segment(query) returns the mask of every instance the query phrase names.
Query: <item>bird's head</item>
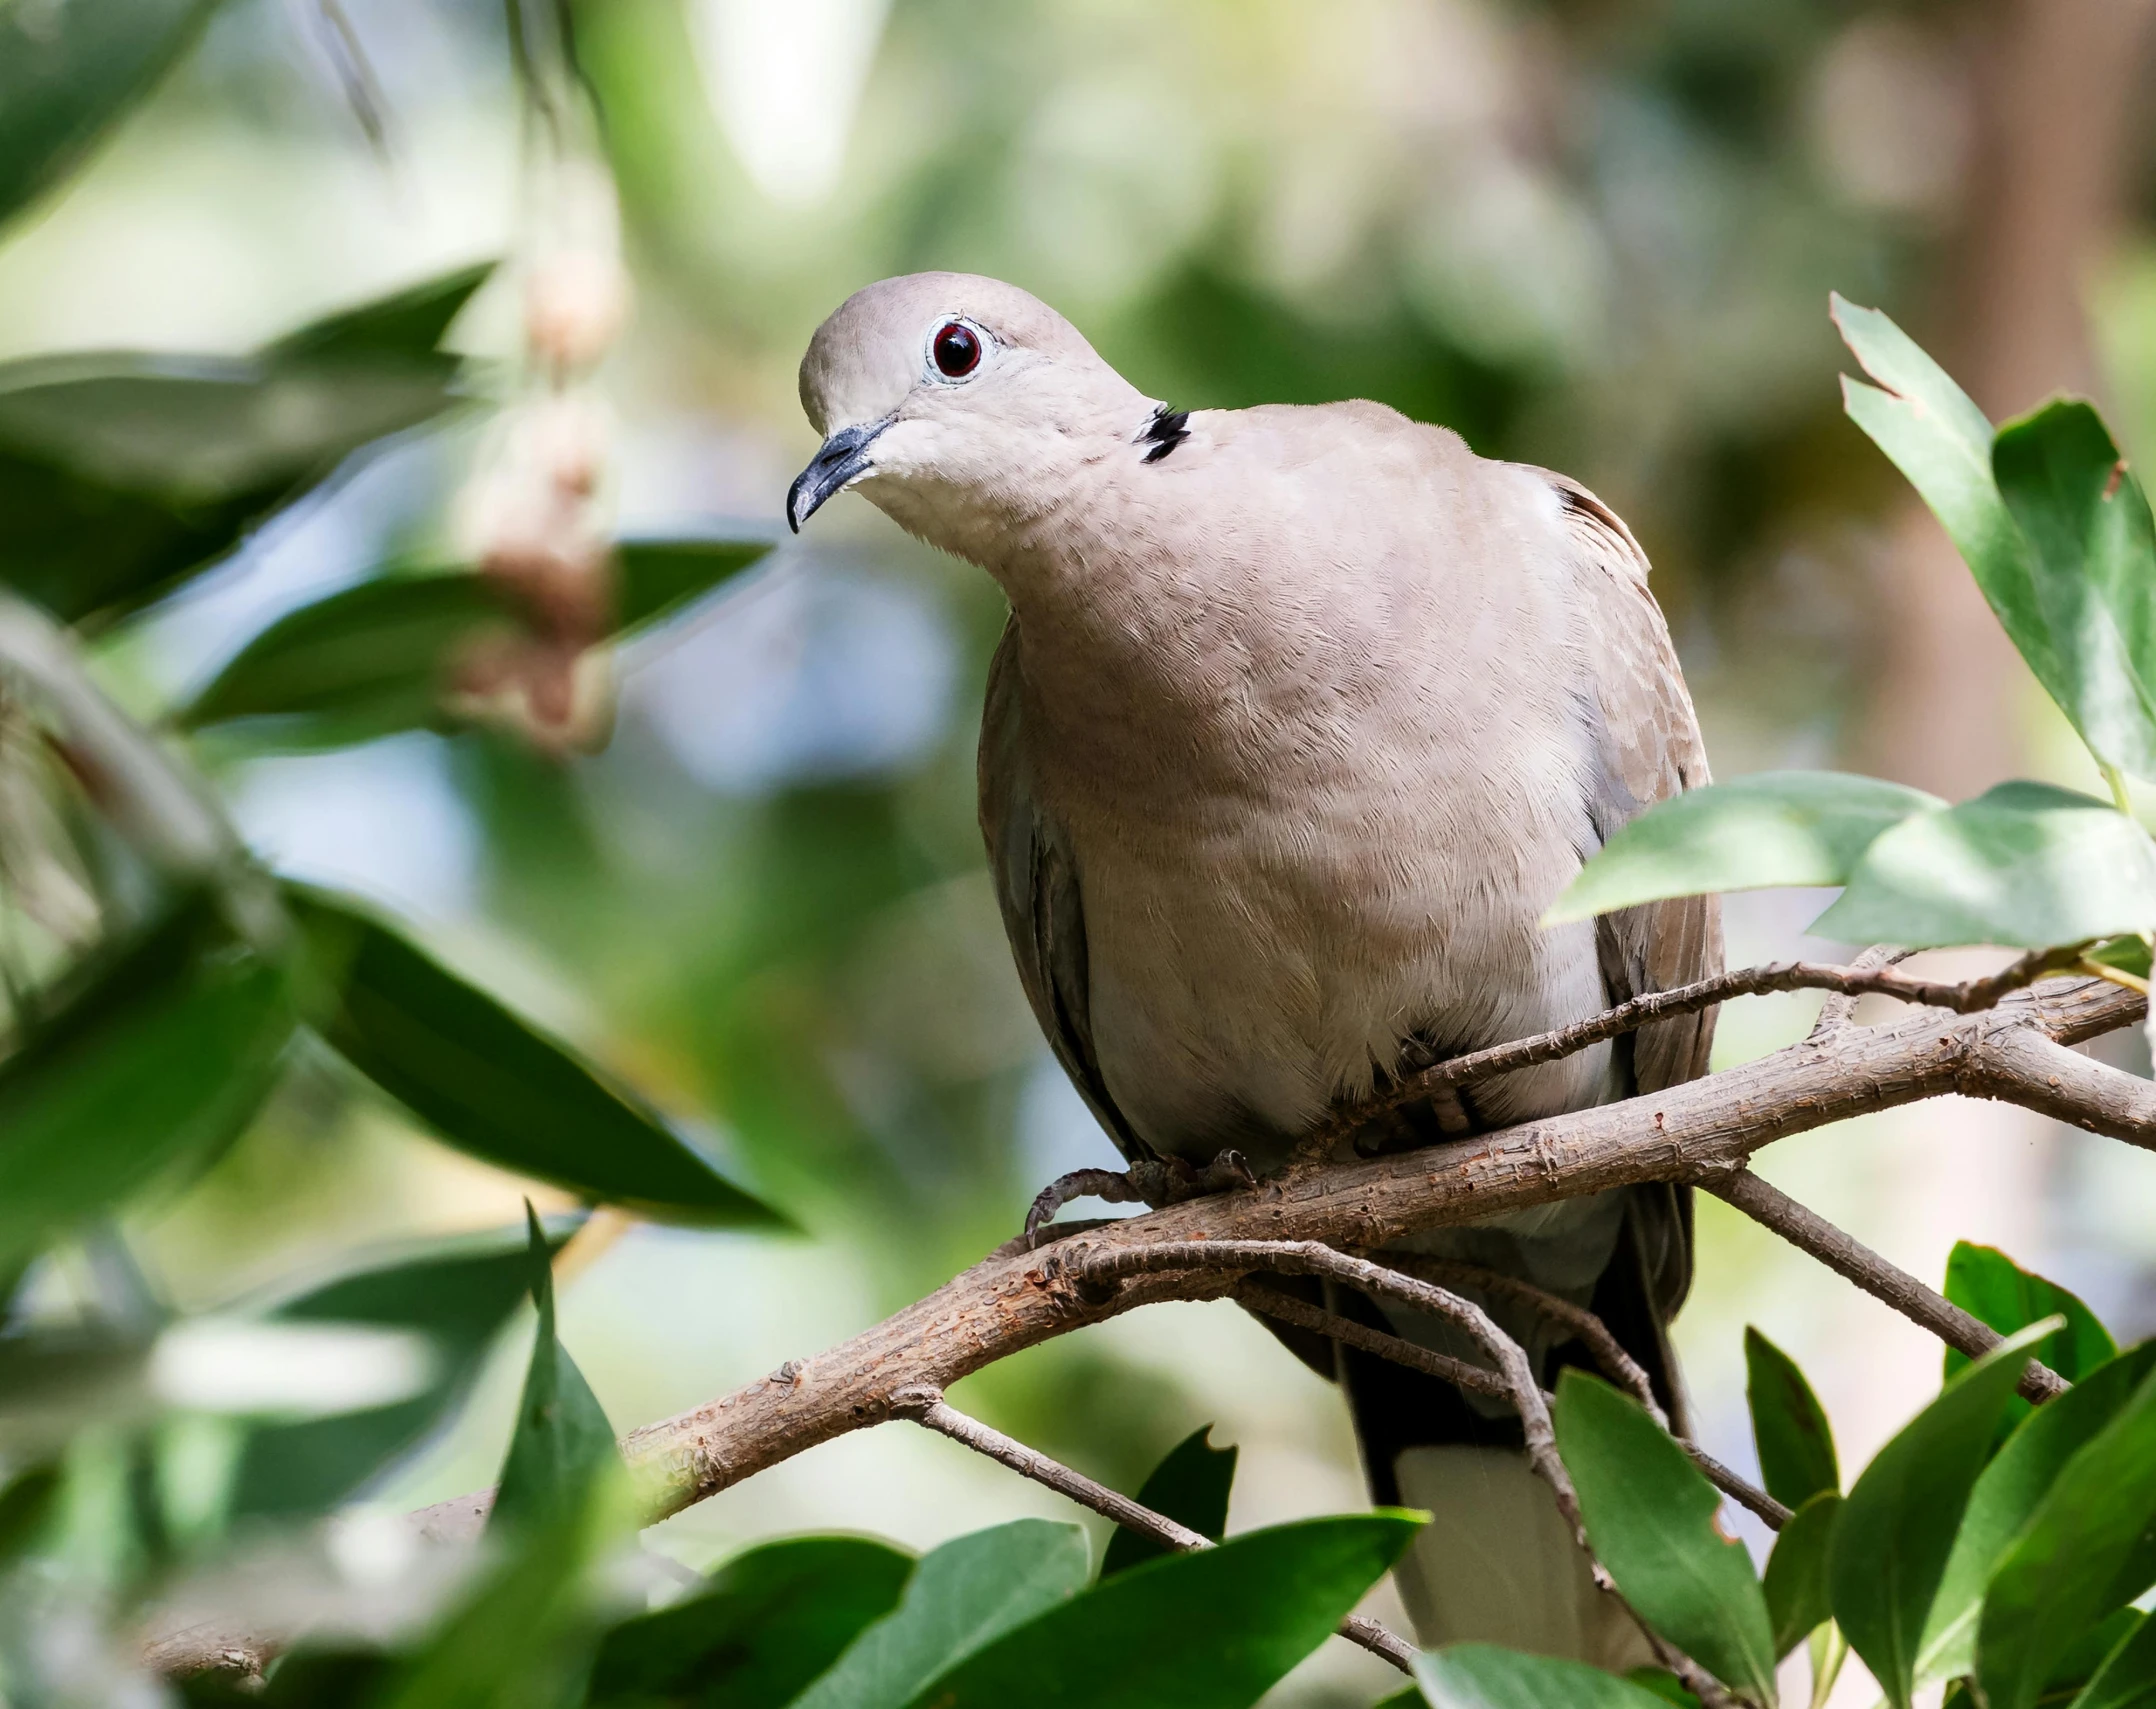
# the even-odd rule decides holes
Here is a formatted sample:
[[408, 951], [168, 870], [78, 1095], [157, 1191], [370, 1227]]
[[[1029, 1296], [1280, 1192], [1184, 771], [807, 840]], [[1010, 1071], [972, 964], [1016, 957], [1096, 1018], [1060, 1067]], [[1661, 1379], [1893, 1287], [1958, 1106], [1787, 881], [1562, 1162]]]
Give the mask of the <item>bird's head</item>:
[[1059, 314], [1019, 288], [972, 274], [925, 273], [884, 280], [855, 293], [816, 331], [800, 369], [800, 399], [825, 443], [788, 492], [788, 522], [796, 531], [831, 495], [855, 485], [910, 532], [976, 559], [991, 552], [997, 531], [1054, 507], [1085, 467], [1116, 455], [1142, 458], [1156, 407], [1119, 376]]

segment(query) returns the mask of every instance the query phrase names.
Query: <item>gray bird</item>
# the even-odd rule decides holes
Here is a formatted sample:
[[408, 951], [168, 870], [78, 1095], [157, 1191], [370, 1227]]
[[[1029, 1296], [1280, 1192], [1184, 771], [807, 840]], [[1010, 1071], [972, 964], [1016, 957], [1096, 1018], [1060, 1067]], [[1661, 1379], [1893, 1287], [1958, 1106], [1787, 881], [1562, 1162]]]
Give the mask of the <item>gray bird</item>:
[[[1720, 969], [1720, 919], [1712, 899], [1688, 898], [1546, 929], [1539, 920], [1586, 859], [1631, 815], [1709, 777], [1696, 719], [1637, 542], [1610, 509], [1562, 475], [1476, 456], [1455, 434], [1369, 402], [1180, 413], [1140, 394], [1053, 309], [990, 278], [935, 272], [882, 281], [852, 296], [816, 332], [800, 370], [801, 401], [825, 442], [787, 498], [793, 527], [852, 485], [909, 532], [993, 575], [1012, 607], [989, 677], [979, 759], [980, 816], [1006, 927], [1026, 994], [1057, 1058], [1128, 1162], [1202, 1174], [1230, 1151], [1266, 1172], [1338, 1107], [1440, 1058], [1549, 1029]], [[1526, 1469], [1516, 1420], [1497, 1404], [1326, 1341], [1275, 1331], [1347, 1392], [1374, 1497], [1434, 1514], [1395, 1576], [1424, 1645], [1475, 1638], [1620, 1667], [1651, 1659], [1632, 1623], [1596, 1590], [1547, 1493]], [[1681, 1189], [1631, 1188], [1404, 1243], [1516, 1274], [1599, 1312], [1682, 1417], [1666, 1326], [1690, 1284], [1690, 1204]], [[1567, 1059], [1476, 1084], [1402, 1122], [1387, 1144], [1422, 1144], [1656, 1090], [1704, 1072], [1713, 1019], [1694, 1014]], [[1546, 1381], [1587, 1354], [1509, 1297], [1480, 1302], [1530, 1349]], [[1331, 1306], [1446, 1352], [1470, 1353], [1448, 1327], [1335, 1292]]]

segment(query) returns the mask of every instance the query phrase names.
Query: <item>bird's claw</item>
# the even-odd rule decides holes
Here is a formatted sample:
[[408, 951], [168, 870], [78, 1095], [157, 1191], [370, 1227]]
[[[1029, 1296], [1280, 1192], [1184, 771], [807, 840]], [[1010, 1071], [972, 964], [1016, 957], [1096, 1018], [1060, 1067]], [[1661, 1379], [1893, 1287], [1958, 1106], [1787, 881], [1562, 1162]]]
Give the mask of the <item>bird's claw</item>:
[[1256, 1185], [1256, 1177], [1241, 1152], [1228, 1148], [1201, 1168], [1180, 1157], [1136, 1160], [1125, 1172], [1091, 1168], [1066, 1173], [1041, 1190], [1028, 1209], [1022, 1238], [1028, 1248], [1038, 1245], [1041, 1228], [1050, 1223], [1066, 1203], [1087, 1196], [1111, 1203], [1143, 1203], [1157, 1207], [1236, 1188]]

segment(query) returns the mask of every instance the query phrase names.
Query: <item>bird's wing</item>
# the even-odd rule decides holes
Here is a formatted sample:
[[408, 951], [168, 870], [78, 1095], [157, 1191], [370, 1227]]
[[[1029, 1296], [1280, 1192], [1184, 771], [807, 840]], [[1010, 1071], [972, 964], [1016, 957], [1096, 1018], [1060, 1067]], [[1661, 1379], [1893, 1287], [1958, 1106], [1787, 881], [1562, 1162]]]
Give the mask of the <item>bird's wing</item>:
[[[1624, 523], [1588, 490], [1565, 477], [1539, 470], [1557, 491], [1577, 550], [1600, 765], [1600, 797], [1594, 805], [1595, 828], [1603, 840], [1648, 807], [1710, 780], [1703, 742], [1665, 621], [1648, 587], [1648, 560]], [[1598, 922], [1598, 947], [1611, 1002], [1696, 981], [1722, 970], [1719, 899], [1707, 895], [1649, 903], [1602, 916]], [[1705, 1073], [1714, 1019], [1712, 1010], [1657, 1023], [1635, 1034], [1632, 1062], [1633, 1091], [1649, 1094]]]
[[1028, 765], [1023, 738], [1019, 628], [1015, 616], [1008, 623], [990, 666], [978, 759], [979, 813], [998, 902], [1023, 989], [1053, 1052], [1092, 1111], [1128, 1160], [1152, 1157], [1107, 1093], [1090, 1027], [1087, 947], [1078, 875], [1066, 836], [1041, 806]]

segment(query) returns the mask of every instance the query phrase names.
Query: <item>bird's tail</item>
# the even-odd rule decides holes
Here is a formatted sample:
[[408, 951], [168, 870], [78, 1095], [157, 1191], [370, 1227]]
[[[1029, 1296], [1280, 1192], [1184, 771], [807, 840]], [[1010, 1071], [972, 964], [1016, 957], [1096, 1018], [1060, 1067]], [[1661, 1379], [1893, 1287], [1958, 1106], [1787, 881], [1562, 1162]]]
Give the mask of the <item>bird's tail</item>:
[[[1614, 1598], [1595, 1589], [1589, 1566], [1547, 1488], [1528, 1468], [1516, 1415], [1421, 1373], [1345, 1346], [1336, 1346], [1338, 1376], [1348, 1396], [1374, 1498], [1433, 1515], [1394, 1575], [1419, 1640], [1426, 1648], [1471, 1639], [1621, 1670], [1654, 1661], [1637, 1626]], [[1682, 1395], [1666, 1329], [1689, 1281], [1690, 1207], [1686, 1189], [1658, 1185], [1625, 1190], [1620, 1225], [1598, 1274], [1590, 1267], [1583, 1286], [1565, 1290], [1588, 1305], [1649, 1375], [1659, 1400], [1682, 1429]], [[1518, 1308], [1494, 1299], [1479, 1301], [1523, 1340], [1546, 1388], [1566, 1364], [1594, 1368], [1590, 1353], [1577, 1341], [1559, 1341], [1546, 1329], [1533, 1339], [1518, 1325]], [[1335, 1291], [1332, 1309], [1451, 1352], [1469, 1354], [1438, 1326], [1384, 1312], [1363, 1296]], [[1548, 1287], [1554, 1248], [1542, 1241], [1520, 1241], [1514, 1251], [1524, 1279]], [[1486, 1243], [1477, 1260], [1487, 1264], [1504, 1243]]]

